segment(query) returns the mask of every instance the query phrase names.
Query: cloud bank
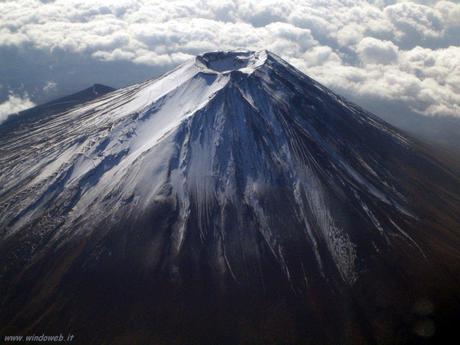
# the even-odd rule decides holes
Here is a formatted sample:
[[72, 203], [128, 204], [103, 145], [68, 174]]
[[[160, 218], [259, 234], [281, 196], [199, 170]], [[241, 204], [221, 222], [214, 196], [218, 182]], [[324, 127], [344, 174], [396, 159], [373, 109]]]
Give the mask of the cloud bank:
[[[241, 48], [257, 50], [268, 49], [278, 54], [312, 77], [339, 92], [354, 96], [355, 100], [372, 99], [382, 103], [397, 102], [418, 113], [430, 116], [460, 116], [460, 4], [451, 1], [327, 0], [258, 0], [211, 0], [207, 1], [189, 0], [166, 1], [128, 0], [107, 1], [59, 0], [53, 1], [15, 0], [0, 3], [0, 49], [35, 50], [46, 52], [49, 56], [61, 52], [97, 62], [134, 65], [149, 72], [143, 79], [150, 77], [155, 73], [169, 69], [195, 55], [206, 51]], [[55, 86], [56, 82], [46, 80], [41, 88], [42, 92], [50, 84]]]
[[23, 97], [16, 95], [11, 94], [5, 102], [0, 103], [0, 124], [7, 119], [8, 115], [17, 113], [21, 111], [35, 106], [35, 104], [29, 99], [27, 95]]

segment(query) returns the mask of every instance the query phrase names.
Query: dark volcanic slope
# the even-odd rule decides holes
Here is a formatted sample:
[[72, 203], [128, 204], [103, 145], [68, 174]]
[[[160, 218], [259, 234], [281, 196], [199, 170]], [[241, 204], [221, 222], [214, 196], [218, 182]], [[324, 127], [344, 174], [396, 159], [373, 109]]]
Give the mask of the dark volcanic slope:
[[72, 332], [80, 344], [415, 344], [444, 342], [459, 322], [460, 234], [460, 180], [390, 126], [328, 90], [271, 53], [263, 52], [225, 52], [204, 54], [160, 78], [116, 91], [56, 117], [33, 123], [0, 139], [0, 241], [1, 334]]
[[77, 105], [80, 105], [115, 90], [114, 88], [99, 84], [94, 84], [93, 86], [78, 92], [34, 107], [20, 112], [17, 114], [12, 115], [4, 122], [0, 128], [0, 135], [6, 132], [13, 130], [18, 127], [26, 126], [45, 118], [46, 116], [58, 114], [68, 110]]

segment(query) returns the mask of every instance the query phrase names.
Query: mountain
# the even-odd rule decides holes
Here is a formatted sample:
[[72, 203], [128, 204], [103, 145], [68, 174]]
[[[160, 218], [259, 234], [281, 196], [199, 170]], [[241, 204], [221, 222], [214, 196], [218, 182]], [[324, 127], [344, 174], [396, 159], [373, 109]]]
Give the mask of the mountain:
[[270, 52], [230, 51], [203, 54], [159, 78], [117, 90], [61, 114], [14, 128], [0, 138], [0, 334], [74, 334], [76, 344], [419, 344], [444, 343], [457, 332], [460, 302], [460, 179], [413, 140], [376, 117], [325, 88]]
[[[385, 113], [378, 114], [380, 118], [407, 134], [422, 141], [425, 145], [430, 147], [430, 150], [436, 151], [436, 156], [447, 160], [450, 168], [455, 169], [457, 174], [460, 174], [460, 117], [448, 116], [429, 116], [421, 115], [396, 105], [393, 107], [387, 108]], [[372, 100], [366, 100], [361, 105], [366, 108], [372, 109]]]
[[29, 109], [24, 110], [16, 114], [11, 114], [9, 118], [0, 126], [0, 133], [3, 131], [8, 131], [13, 128], [41, 120], [47, 116], [61, 113], [70, 109], [75, 106], [94, 99], [107, 93], [114, 91], [116, 89], [100, 84], [95, 84], [88, 88], [78, 92], [34, 107]]

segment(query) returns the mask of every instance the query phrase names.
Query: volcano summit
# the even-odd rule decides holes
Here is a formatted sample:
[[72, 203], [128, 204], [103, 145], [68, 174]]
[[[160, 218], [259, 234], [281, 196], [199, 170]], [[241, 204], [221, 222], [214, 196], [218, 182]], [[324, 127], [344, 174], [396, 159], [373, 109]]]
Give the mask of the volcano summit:
[[0, 129], [0, 334], [72, 332], [78, 344], [425, 344], [442, 342], [456, 330], [460, 307], [460, 178], [432, 157], [423, 146], [367, 112], [327, 89], [270, 52], [229, 51], [203, 54], [159, 78], [114, 91], [62, 113], [50, 115], [25, 125]]

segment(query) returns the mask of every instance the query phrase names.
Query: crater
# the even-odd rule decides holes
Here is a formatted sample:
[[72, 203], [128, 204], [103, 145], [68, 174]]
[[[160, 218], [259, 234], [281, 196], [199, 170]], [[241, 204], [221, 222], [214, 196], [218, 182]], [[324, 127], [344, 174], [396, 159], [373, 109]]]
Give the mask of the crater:
[[225, 73], [235, 71], [240, 71], [246, 73], [250, 73], [260, 66], [264, 64], [267, 58], [267, 53], [265, 50], [256, 52], [252, 51], [223, 51], [206, 53], [197, 57], [197, 61], [204, 65], [208, 69], [220, 73]]

